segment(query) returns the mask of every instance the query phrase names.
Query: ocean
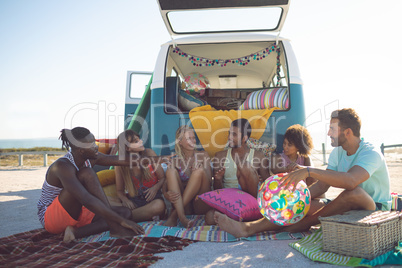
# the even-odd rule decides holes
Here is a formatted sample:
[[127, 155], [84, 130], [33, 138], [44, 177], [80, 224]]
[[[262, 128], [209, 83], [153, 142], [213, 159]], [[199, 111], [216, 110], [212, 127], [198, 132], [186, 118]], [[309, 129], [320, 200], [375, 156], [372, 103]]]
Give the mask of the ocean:
[[[48, 138], [26, 139], [0, 139], [0, 149], [13, 148], [27, 148], [42, 147], [61, 148], [61, 141], [56, 138]], [[383, 143], [386, 145], [402, 144], [401, 130], [387, 131], [375, 130], [377, 131], [371, 131], [364, 133], [362, 133], [362, 137], [366, 140], [378, 147]], [[319, 151], [322, 149], [322, 143], [324, 143], [328, 151], [332, 149], [328, 138], [325, 132], [316, 132], [312, 131], [314, 132], [310, 132], [313, 139], [314, 144], [314, 148]]]
[[61, 148], [62, 143], [61, 142], [58, 138], [39, 138], [35, 139], [0, 139], [0, 149], [17, 148], [27, 148], [42, 147]]

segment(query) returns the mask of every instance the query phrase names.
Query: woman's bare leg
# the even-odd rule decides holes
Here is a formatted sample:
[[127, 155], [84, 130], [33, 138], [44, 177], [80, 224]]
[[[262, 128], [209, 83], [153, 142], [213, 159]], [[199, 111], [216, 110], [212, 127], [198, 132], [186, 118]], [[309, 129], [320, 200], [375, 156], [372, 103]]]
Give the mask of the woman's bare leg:
[[199, 189], [195, 195], [190, 201], [193, 200], [194, 214], [199, 215], [203, 215], [209, 211], [212, 208], [205, 203], [205, 202], [198, 198], [193, 198], [201, 194], [211, 191], [211, 183], [206, 174], [204, 170], [202, 168], [202, 171], [200, 170], [199, 178], [201, 178], [201, 183]]
[[[183, 205], [186, 206], [199, 194], [208, 191], [209, 184], [209, 180], [208, 180], [204, 169], [200, 168], [193, 171], [183, 193]], [[185, 213], [181, 214], [177, 210], [179, 219], [183, 226], [187, 228], [191, 227], [191, 222], [186, 218]], [[205, 212], [201, 214], [203, 214], [208, 210], [207, 205], [200, 202], [195, 202], [194, 207], [195, 210], [201, 206], [205, 205]], [[196, 204], [198, 205], [196, 208]]]
[[[166, 172], [166, 177], [167, 191], [177, 192], [178, 193], [182, 193], [182, 186], [178, 172], [174, 169], [173, 168], [169, 168]], [[168, 217], [168, 218], [165, 223], [166, 226], [172, 226], [172, 227], [177, 225], [177, 221], [178, 215], [179, 213], [184, 214], [184, 208], [182, 196], [180, 196], [180, 197], [176, 202], [172, 203], [174, 209]]]
[[[178, 201], [173, 204], [175, 211], [174, 209], [165, 224], [168, 226], [176, 226], [177, 216], [184, 227], [188, 228], [191, 223], [186, 216], [184, 207], [188, 205], [194, 198], [198, 194], [209, 189], [209, 182], [207, 178], [204, 170], [202, 168], [193, 171], [187, 184], [183, 192], [182, 197], [180, 197]], [[168, 190], [173, 191], [177, 191], [179, 187], [178, 179], [179, 180], [177, 171], [173, 171], [166, 173], [166, 178], [168, 186]], [[175, 176], [176, 180], [172, 178]]]
[[163, 200], [159, 199], [155, 199], [153, 200], [147, 204], [141, 207], [136, 208], [131, 211], [132, 213], [132, 220], [136, 222], [139, 222], [151, 220], [154, 216], [158, 216], [162, 214], [165, 210], [165, 204]]

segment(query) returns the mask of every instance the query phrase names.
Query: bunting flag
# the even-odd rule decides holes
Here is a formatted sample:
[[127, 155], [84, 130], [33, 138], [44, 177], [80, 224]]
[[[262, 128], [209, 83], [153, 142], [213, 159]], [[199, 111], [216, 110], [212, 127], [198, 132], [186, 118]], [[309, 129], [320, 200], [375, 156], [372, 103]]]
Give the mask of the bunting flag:
[[194, 66], [201, 67], [219, 66], [224, 67], [230, 64], [235, 64], [239, 65], [244, 66], [248, 65], [251, 61], [257, 61], [265, 59], [271, 53], [277, 51], [277, 64], [279, 64], [280, 48], [276, 44], [272, 44], [272, 45], [268, 47], [254, 53], [244, 56], [236, 58], [224, 59], [215, 59], [207, 58], [189, 54], [185, 52], [178, 47], [177, 46], [173, 48], [173, 53], [175, 53], [182, 57], [187, 58]]

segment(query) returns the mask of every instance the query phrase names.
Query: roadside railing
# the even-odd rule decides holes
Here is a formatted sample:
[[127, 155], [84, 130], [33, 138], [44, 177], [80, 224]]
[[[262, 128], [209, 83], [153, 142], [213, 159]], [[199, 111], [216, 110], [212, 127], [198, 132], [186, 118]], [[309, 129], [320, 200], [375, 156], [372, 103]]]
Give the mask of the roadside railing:
[[390, 145], [384, 145], [384, 143], [382, 143], [380, 147], [381, 149], [382, 154], [384, 155], [384, 149], [387, 148], [402, 147], [402, 144]]
[[7, 155], [18, 155], [18, 158], [19, 166], [23, 166], [23, 163], [24, 155], [35, 155], [40, 154], [38, 155], [43, 155], [43, 165], [45, 168], [48, 164], [48, 155], [63, 155], [67, 153], [63, 151], [25, 151], [23, 152], [12, 152], [0, 153], [0, 156]]

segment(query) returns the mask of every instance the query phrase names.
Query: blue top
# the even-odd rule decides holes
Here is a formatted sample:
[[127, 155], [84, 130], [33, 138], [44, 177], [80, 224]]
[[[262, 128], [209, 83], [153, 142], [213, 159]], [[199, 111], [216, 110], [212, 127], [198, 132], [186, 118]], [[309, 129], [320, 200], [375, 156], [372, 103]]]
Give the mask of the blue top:
[[382, 210], [391, 210], [391, 204], [390, 181], [389, 174], [385, 159], [380, 151], [378, 150], [371, 144], [362, 140], [360, 143], [359, 147], [355, 154], [348, 156], [346, 151], [340, 146], [334, 149], [331, 153], [328, 162], [328, 169], [340, 172], [346, 172], [356, 165], [361, 167], [369, 173], [370, 177], [365, 181], [359, 185], [363, 189], [371, 196], [376, 203], [380, 203], [383, 205]]

